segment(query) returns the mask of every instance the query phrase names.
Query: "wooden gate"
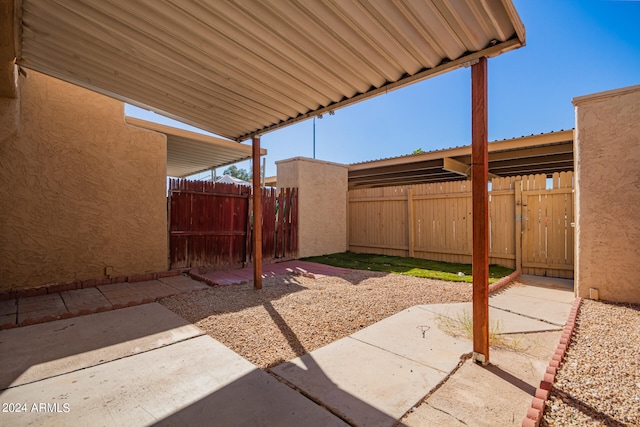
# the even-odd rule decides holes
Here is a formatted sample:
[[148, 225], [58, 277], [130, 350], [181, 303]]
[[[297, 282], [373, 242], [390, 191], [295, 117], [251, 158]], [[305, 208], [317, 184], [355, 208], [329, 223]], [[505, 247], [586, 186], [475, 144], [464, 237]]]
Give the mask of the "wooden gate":
[[[198, 181], [170, 180], [168, 195], [169, 263], [171, 269], [177, 269], [204, 266], [219, 268], [228, 268], [239, 267], [251, 261], [253, 224], [251, 204], [252, 187]], [[263, 261], [285, 258], [294, 258], [297, 254], [298, 243], [297, 226], [297, 189], [282, 189], [278, 195], [276, 190], [262, 188], [262, 241]]]
[[[263, 217], [262, 228], [262, 247], [263, 261], [291, 259], [297, 257], [298, 245], [298, 197], [297, 188], [290, 188], [282, 189], [278, 194], [274, 188], [262, 188], [262, 213]], [[247, 262], [252, 261], [252, 226], [247, 241]], [[250, 219], [250, 225], [254, 220]]]
[[169, 229], [169, 260], [171, 269], [210, 265], [235, 265], [243, 263], [246, 258], [246, 244], [249, 206], [250, 188], [231, 184], [214, 184], [210, 182], [179, 180], [170, 180], [168, 205]]
[[529, 188], [523, 188], [522, 195], [522, 273], [567, 278], [573, 278], [574, 248], [574, 203], [573, 176], [571, 172], [553, 174], [553, 189], [546, 189], [546, 179], [528, 180]]

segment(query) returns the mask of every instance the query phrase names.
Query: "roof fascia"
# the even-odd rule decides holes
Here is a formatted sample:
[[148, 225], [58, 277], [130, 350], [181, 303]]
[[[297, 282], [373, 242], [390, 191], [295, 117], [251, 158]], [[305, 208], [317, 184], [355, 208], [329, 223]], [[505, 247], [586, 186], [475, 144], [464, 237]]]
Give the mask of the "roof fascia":
[[524, 45], [524, 41], [519, 39], [517, 33], [510, 39], [476, 52], [471, 52], [457, 59], [442, 63], [435, 67], [424, 70], [409, 76], [404, 77], [394, 82], [390, 82], [384, 85], [342, 100], [306, 113], [243, 135], [240, 135], [236, 140], [241, 141], [288, 126], [318, 115], [325, 114], [372, 97], [389, 92], [458, 68], [469, 66], [474, 61], [482, 57], [493, 57], [510, 50], [516, 49]]
[[[374, 168], [406, 164], [430, 160], [440, 159], [446, 157], [452, 158], [471, 154], [471, 146], [460, 147], [435, 151], [424, 153], [374, 161], [349, 165], [349, 171], [353, 171]], [[489, 152], [501, 151], [525, 148], [539, 145], [543, 145], [569, 141], [573, 140], [574, 129], [569, 130], [537, 135], [526, 136], [508, 140], [491, 142], [488, 145]]]

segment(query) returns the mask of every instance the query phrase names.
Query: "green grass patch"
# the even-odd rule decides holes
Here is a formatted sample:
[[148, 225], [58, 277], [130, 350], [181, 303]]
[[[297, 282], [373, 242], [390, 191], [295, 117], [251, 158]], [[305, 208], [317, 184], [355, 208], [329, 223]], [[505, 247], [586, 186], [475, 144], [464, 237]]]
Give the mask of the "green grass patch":
[[[408, 258], [371, 254], [358, 254], [350, 252], [339, 253], [321, 256], [304, 258], [303, 260], [339, 267], [354, 269], [385, 272], [432, 279], [472, 283], [472, 266], [468, 264], [451, 263], [413, 258]], [[513, 270], [502, 266], [490, 265], [490, 274], [489, 283], [493, 283], [513, 272]]]

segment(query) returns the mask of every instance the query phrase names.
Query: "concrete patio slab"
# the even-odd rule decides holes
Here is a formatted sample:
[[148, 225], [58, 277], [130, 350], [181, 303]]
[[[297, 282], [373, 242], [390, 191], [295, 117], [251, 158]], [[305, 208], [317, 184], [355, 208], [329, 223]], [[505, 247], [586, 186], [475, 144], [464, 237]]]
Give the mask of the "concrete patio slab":
[[80, 317], [0, 331], [0, 358], [2, 365], [0, 372], [0, 390], [71, 372], [131, 355], [147, 351], [203, 334], [202, 331], [160, 305], [155, 303]]
[[[491, 307], [489, 307], [489, 323], [490, 329], [495, 327], [498, 333], [510, 334], [549, 331], [558, 330], [562, 328], [561, 326], [526, 317], [503, 310]], [[472, 318], [472, 303], [457, 303], [455, 304], [444, 304], [422, 305], [418, 307], [429, 312], [452, 319], [455, 321], [470, 322]], [[570, 310], [570, 306], [566, 311], [565, 320]]]
[[189, 277], [183, 275], [173, 276], [162, 278], [160, 278], [157, 280], [178, 290], [181, 292], [185, 292], [201, 290], [210, 288], [209, 286], [201, 282], [194, 280]]
[[13, 314], [14, 316], [17, 312], [17, 304], [16, 300], [12, 299], [13, 300], [0, 301], [0, 316]]
[[16, 325], [17, 318], [17, 314], [8, 314], [4, 315], [0, 315], [0, 327], [4, 326], [5, 325], [9, 325], [13, 327]]
[[574, 279], [565, 279], [552, 277], [529, 275], [521, 275], [518, 282], [524, 285], [535, 286], [539, 287], [541, 286], [564, 290], [567, 290], [573, 292], [574, 288]]
[[434, 425], [451, 426], [520, 426], [524, 415], [531, 404], [531, 400], [548, 363], [549, 354], [553, 353], [562, 331], [556, 331], [537, 334], [526, 334], [516, 351], [492, 348], [490, 354], [491, 363], [484, 367], [467, 360], [459, 370], [431, 396], [403, 419], [400, 425], [414, 427]]
[[53, 316], [57, 316], [67, 312], [67, 309], [64, 304], [58, 293], [49, 295], [45, 295], [22, 298], [18, 300], [18, 323], [30, 318], [40, 318], [48, 315]]
[[158, 280], [151, 281], [139, 282], [136, 285], [136, 290], [148, 296], [146, 297], [152, 299], [165, 297], [178, 294], [180, 292], [175, 288]]
[[489, 299], [489, 303], [490, 309], [500, 309], [532, 318], [539, 319], [561, 327], [565, 325], [568, 314], [571, 309], [572, 303], [568, 303], [522, 295], [510, 294], [508, 295], [495, 295]]
[[177, 426], [196, 425], [247, 426], [264, 425], [347, 426], [343, 422], [325, 409], [302, 396], [208, 336], [201, 336], [178, 343], [78, 371], [9, 389], [3, 393], [3, 400], [9, 402], [41, 402], [59, 405], [60, 412], [2, 413], [2, 420], [5, 425], [93, 425], [116, 426], [168, 425]]
[[81, 289], [70, 291], [61, 292], [60, 295], [65, 305], [69, 311], [79, 311], [85, 309], [90, 310], [94, 310], [99, 307], [107, 306], [108, 307], [112, 305], [102, 293], [96, 288], [87, 288], [85, 289]]
[[471, 341], [465, 339], [455, 338], [445, 333], [437, 325], [438, 315], [418, 307], [412, 307], [394, 315], [351, 335], [355, 339], [441, 371], [448, 375], [458, 364], [461, 355], [472, 351]]
[[445, 378], [446, 373], [355, 339], [348, 337], [271, 369], [272, 372], [294, 385], [316, 400], [321, 402], [333, 412], [357, 426], [392, 426], [406, 411], [423, 398], [426, 393]]
[[121, 283], [101, 286], [97, 287], [100, 291], [108, 300], [112, 305], [121, 304], [125, 305], [129, 302], [134, 301], [139, 301], [148, 298], [147, 294], [139, 289], [140, 285], [144, 283], [144, 282], [131, 283], [125, 282]]
[[[518, 280], [508, 287], [509, 295], [536, 298], [542, 301], [564, 302], [562, 303], [572, 304], [575, 298], [574, 292], [570, 288], [545, 286], [528, 284], [524, 282], [530, 282], [532, 279], [525, 279], [521, 280]], [[502, 295], [501, 293], [490, 296], [490, 300], [498, 297]], [[562, 281], [567, 279], [558, 279]]]

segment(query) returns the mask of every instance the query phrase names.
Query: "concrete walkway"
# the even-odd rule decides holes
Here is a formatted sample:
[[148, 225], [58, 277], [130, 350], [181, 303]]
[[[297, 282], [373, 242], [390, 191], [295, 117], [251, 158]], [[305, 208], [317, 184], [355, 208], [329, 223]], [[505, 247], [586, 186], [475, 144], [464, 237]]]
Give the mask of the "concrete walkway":
[[166, 277], [155, 280], [136, 282], [126, 282], [79, 289], [50, 294], [12, 299], [0, 302], [0, 329], [6, 329], [14, 327], [53, 321], [60, 318], [67, 318], [84, 315], [152, 302], [161, 298], [186, 292], [191, 292], [208, 288], [208, 286], [183, 275]]
[[[274, 374], [323, 404], [343, 419], [356, 426], [391, 426], [401, 418], [403, 424], [415, 426], [446, 425], [520, 425], [560, 337], [574, 299], [570, 281], [539, 279], [533, 276], [525, 277], [490, 299], [490, 324], [492, 329], [504, 337], [504, 343], [512, 350], [493, 350], [487, 368], [462, 359], [472, 351], [472, 341], [443, 332], [459, 324], [461, 331], [471, 318], [471, 303], [427, 305], [412, 307], [343, 339], [271, 369]], [[441, 387], [436, 389], [452, 372], [456, 372]], [[403, 419], [408, 410], [413, 412]]]
[[463, 323], [472, 307], [468, 303], [414, 306], [336, 342], [273, 368], [269, 375], [163, 307], [154, 303], [91, 315], [0, 331], [0, 387], [1, 402], [25, 403], [26, 413], [0, 413], [0, 425], [258, 425], [328, 425], [391, 426], [397, 423], [413, 426], [446, 425], [519, 425], [556, 345], [574, 299], [567, 280], [546, 282], [527, 276], [490, 299], [490, 321], [499, 324], [499, 333], [514, 350], [491, 349], [491, 364], [483, 368], [463, 358], [472, 350], [470, 340], [445, 333], [452, 324]]
[[4, 364], [0, 374], [0, 401], [19, 405], [8, 412], [0, 412], [0, 426], [65, 426], [69, 425], [130, 426], [157, 425], [190, 426], [240, 426], [275, 425], [345, 426], [342, 421], [324, 409], [256, 367], [195, 327], [156, 303], [9, 330], [0, 331], [0, 358]]
[[[0, 301], [0, 330], [52, 321], [153, 302], [162, 298], [182, 293], [208, 289], [207, 285], [220, 286], [241, 284], [253, 280], [253, 268], [218, 271], [200, 274], [196, 268], [189, 273], [198, 280], [183, 275], [177, 275], [145, 281], [116, 283], [35, 296], [24, 297]], [[295, 260], [276, 264], [264, 264], [262, 278], [290, 274], [297, 274], [312, 278], [318, 278], [330, 275], [339, 275], [347, 273], [352, 270], [302, 261]]]

